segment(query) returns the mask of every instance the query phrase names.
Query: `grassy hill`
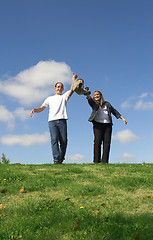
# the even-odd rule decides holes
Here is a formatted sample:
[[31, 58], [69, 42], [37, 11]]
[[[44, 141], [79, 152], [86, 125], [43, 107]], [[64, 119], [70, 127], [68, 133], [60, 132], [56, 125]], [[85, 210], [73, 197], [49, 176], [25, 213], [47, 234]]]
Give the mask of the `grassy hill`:
[[108, 164], [104, 165], [100, 164], [86, 164], [78, 165], [74, 164], [52, 165], [14, 165], [0, 164], [0, 240], [17, 240], [21, 239], [26, 240], [84, 240], [82, 239], [91, 240], [149, 240], [153, 239], [153, 165], [148, 164], [136, 165]]

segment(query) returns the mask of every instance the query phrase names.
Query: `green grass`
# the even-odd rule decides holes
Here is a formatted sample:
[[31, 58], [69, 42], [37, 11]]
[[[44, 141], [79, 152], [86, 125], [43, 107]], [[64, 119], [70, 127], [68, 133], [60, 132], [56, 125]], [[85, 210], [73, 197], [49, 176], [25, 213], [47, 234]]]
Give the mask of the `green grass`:
[[[97, 164], [86, 164], [78, 165], [74, 164], [52, 165], [6, 165], [0, 164], [0, 204], [4, 204], [4, 208], [0, 210], [0, 240], [17, 240], [21, 239], [26, 240], [84, 240], [82, 239], [91, 240], [153, 240], [153, 235], [153, 165], [141, 164], [143, 165], [127, 165], [111, 164], [107, 165]], [[19, 191], [23, 185], [26, 191], [22, 193]]]

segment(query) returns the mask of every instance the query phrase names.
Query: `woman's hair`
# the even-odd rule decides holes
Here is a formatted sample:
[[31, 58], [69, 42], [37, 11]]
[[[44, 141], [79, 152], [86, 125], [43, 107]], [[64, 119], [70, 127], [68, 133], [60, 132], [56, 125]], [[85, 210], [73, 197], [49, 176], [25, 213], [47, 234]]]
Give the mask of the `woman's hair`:
[[102, 107], [106, 106], [105, 105], [105, 103], [104, 98], [102, 94], [99, 90], [95, 90], [97, 91], [94, 91], [94, 93], [97, 92], [100, 94], [100, 100], [98, 101], [95, 100], [93, 96], [93, 99]]

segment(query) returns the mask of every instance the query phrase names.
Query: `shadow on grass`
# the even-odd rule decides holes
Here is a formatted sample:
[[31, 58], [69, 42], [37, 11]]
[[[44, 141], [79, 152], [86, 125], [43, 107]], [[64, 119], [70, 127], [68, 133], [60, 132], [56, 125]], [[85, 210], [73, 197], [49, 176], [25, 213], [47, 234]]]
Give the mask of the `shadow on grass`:
[[[34, 240], [42, 239], [43, 240], [79, 240], [126, 240], [149, 240], [153, 239], [153, 233], [152, 226], [153, 218], [152, 214], [146, 214], [127, 216], [121, 213], [113, 213], [113, 211], [106, 214], [100, 212], [96, 214], [91, 211], [84, 209], [76, 209], [73, 204], [69, 201], [64, 201], [56, 200], [58, 201], [44, 202], [38, 202], [38, 204], [31, 204], [30, 206], [26, 205], [24, 209], [21, 208], [20, 207], [14, 216], [13, 211], [11, 216], [5, 216], [0, 218], [1, 225], [0, 229], [0, 239], [3, 240], [15, 239]], [[74, 229], [74, 224], [78, 223], [79, 222], [78, 226]], [[2, 225], [4, 218], [5, 222], [3, 226]], [[11, 217], [12, 221], [9, 221]], [[9, 224], [7, 224], [7, 218]]]

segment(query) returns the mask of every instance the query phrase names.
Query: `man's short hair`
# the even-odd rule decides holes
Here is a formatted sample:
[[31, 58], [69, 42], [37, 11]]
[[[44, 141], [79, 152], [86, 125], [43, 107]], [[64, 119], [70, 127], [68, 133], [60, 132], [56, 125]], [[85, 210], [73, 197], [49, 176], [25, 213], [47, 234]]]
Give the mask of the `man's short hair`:
[[58, 82], [55, 84], [55, 88], [56, 87], [58, 83], [61, 83], [63, 88], [64, 88], [64, 87], [63, 83], [60, 82]]

